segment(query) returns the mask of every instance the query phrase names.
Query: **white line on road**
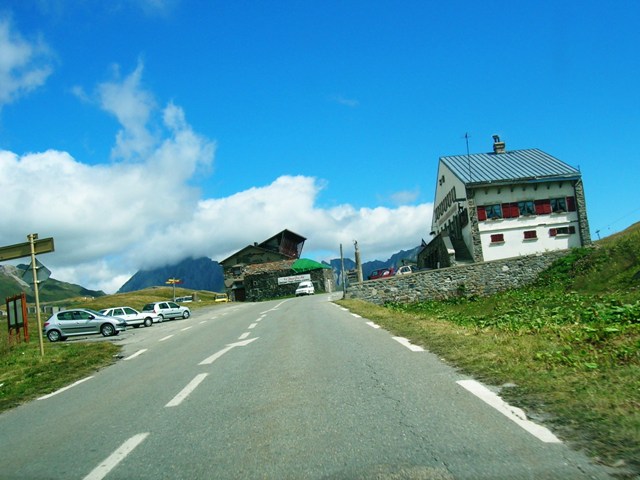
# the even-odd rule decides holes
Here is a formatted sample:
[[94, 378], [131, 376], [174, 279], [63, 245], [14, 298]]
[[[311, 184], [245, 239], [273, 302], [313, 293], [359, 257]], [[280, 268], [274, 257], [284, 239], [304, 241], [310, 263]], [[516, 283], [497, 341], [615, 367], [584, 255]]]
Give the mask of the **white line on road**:
[[113, 453], [84, 478], [84, 480], [101, 480], [114, 468], [135, 448], [150, 434], [148, 432], [137, 434], [126, 441]]
[[203, 324], [207, 322], [208, 321], [204, 320], [200, 322], [199, 323], [199, 324]]
[[380, 326], [371, 321], [367, 322], [366, 323], [366, 324], [375, 329], [377, 329], [381, 328]]
[[248, 329], [252, 329], [256, 327], [257, 325], [257, 323], [253, 323], [249, 325], [248, 328]]
[[191, 326], [187, 326], [189, 327], [182, 328], [181, 331], [185, 331], [190, 329], [193, 327]]
[[246, 332], [242, 334], [239, 338], [239, 340], [243, 340], [249, 336], [250, 334], [250, 332]]
[[147, 349], [142, 349], [133, 354], [128, 357], [124, 358], [124, 361], [126, 361], [134, 358], [138, 356], [147, 351]]
[[88, 380], [92, 378], [94, 376], [90, 376], [88, 377], [77, 381], [72, 384], [62, 388], [49, 394], [39, 397], [38, 400], [42, 400], [47, 399], [53, 396], [63, 392]]
[[356, 318], [362, 318], [360, 315], [353, 313], [350, 314]]
[[546, 428], [528, 420], [524, 411], [507, 403], [500, 397], [478, 382], [474, 380], [462, 380], [456, 382], [461, 386], [494, 408], [540, 440], [546, 443], [562, 443], [551, 431]]
[[238, 342], [232, 344], [228, 344], [226, 347], [199, 363], [199, 365], [205, 365], [210, 364], [235, 347], [241, 347], [245, 346], [258, 339], [260, 337], [255, 337], [250, 339], [249, 339]]
[[186, 387], [173, 398], [170, 402], [165, 405], [165, 407], [171, 407], [178, 406], [204, 379], [208, 375], [207, 373], [203, 373], [197, 375]]
[[159, 342], [165, 341], [166, 340], [172, 337], [174, 335], [172, 334], [170, 335], [169, 335], [160, 339]]
[[401, 337], [391, 337], [402, 345], [414, 352], [421, 352], [425, 350], [421, 347], [416, 345], [411, 344], [408, 339]]

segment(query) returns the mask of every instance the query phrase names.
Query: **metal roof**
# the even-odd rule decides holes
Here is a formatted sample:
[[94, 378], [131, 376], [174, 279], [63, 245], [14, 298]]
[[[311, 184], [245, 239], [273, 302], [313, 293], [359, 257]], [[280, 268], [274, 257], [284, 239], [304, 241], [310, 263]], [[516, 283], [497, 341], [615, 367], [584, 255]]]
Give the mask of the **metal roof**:
[[548, 154], [538, 149], [527, 149], [523, 150], [507, 151], [503, 153], [488, 153], [439, 157], [440, 161], [444, 163], [458, 178], [466, 184], [479, 184], [492, 183], [534, 182], [555, 179], [576, 179], [582, 177], [579, 170]]

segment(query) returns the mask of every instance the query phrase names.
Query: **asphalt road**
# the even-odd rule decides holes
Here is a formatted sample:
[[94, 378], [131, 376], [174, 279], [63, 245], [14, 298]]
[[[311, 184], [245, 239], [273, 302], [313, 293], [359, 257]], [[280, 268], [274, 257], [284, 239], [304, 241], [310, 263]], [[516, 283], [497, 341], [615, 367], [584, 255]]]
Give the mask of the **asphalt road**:
[[130, 330], [111, 340], [123, 345], [123, 357], [117, 363], [64, 390], [0, 415], [0, 479], [311, 479], [607, 479], [605, 467], [590, 464], [584, 455], [571, 449], [543, 427], [530, 422], [480, 384], [458, 373], [432, 355], [330, 302], [330, 294], [268, 302], [228, 304], [194, 311], [193, 317]]

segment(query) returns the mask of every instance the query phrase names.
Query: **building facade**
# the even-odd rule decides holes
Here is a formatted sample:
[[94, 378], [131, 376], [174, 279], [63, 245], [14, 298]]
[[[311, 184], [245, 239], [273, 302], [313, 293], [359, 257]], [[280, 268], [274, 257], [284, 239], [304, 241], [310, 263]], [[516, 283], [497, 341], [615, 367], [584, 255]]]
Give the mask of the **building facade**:
[[578, 247], [591, 244], [582, 177], [579, 170], [538, 149], [507, 151], [504, 142], [494, 135], [493, 153], [448, 156], [439, 158], [435, 201], [431, 230], [432, 240], [418, 254], [419, 267], [438, 268], [459, 264], [504, 259]]

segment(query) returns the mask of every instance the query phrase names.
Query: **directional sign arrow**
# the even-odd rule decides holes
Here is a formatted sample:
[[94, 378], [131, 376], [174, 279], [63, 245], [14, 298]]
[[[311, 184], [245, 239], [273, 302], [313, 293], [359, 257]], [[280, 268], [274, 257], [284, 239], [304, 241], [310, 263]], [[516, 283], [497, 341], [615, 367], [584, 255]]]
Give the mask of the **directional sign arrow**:
[[207, 365], [212, 363], [226, 353], [235, 347], [241, 347], [245, 346], [258, 339], [260, 337], [255, 337], [250, 339], [249, 339], [227, 345], [225, 348], [219, 351], [202, 361], [199, 365]]
[[[31, 245], [28, 241], [24, 243], [1, 247], [0, 248], [0, 261], [10, 260], [13, 259], [30, 256], [31, 254]], [[35, 254], [47, 253], [54, 251], [54, 243], [53, 238], [46, 238], [44, 239], [38, 239], [34, 240], [34, 246]]]

